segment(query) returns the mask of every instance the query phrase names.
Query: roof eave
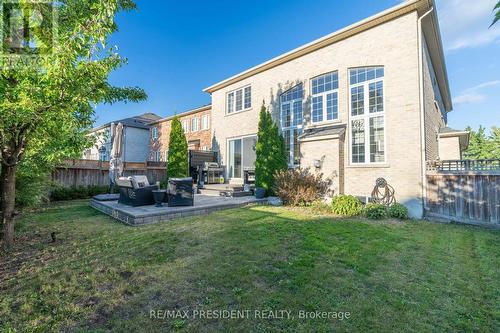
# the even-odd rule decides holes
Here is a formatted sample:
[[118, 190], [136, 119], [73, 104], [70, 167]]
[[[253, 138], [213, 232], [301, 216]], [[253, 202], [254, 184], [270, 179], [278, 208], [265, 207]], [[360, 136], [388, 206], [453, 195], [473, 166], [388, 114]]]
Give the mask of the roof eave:
[[217, 83], [204, 89], [203, 91], [211, 94], [215, 91], [264, 71], [282, 64], [317, 50], [334, 43], [362, 32], [393, 19], [417, 10], [422, 10], [430, 7], [432, 0], [408, 0], [386, 10], [325, 36], [265, 62]]

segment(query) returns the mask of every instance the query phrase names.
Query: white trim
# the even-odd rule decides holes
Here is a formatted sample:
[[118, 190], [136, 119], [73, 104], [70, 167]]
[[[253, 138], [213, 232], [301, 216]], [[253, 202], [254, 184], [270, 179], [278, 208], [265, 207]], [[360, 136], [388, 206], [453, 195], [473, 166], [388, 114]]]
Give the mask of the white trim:
[[[386, 70], [385, 66], [374, 65], [372, 66], [368, 66], [352, 67], [347, 69], [349, 105], [348, 108], [348, 128], [347, 126], [348, 134], [347, 136], [348, 140], [348, 166], [358, 166], [363, 165], [376, 167], [388, 164], [387, 138], [386, 115], [386, 89], [385, 82]], [[383, 116], [384, 134], [384, 161], [378, 162], [370, 162], [370, 128], [369, 119]], [[365, 152], [365, 162], [362, 163], [358, 162], [353, 162], [352, 157], [352, 120], [364, 120]], [[371, 67], [383, 67], [385, 76], [364, 81], [360, 83], [350, 84], [350, 70], [364, 68], [368, 68]], [[369, 106], [369, 85], [372, 83], [376, 83], [382, 81], [383, 97], [383, 112], [370, 113]], [[355, 87], [359, 87], [363, 85], [363, 97], [364, 111], [362, 115], [352, 116], [352, 98], [351, 89]]]
[[[415, 0], [408, 0], [381, 12], [343, 28], [290, 51], [269, 60], [217, 83], [202, 90], [205, 92], [212, 93], [217, 90], [221, 89], [228, 85], [233, 81], [250, 74], [275, 63], [283, 63], [292, 60], [301, 56], [309, 49], [313, 49], [305, 54], [311, 52], [337, 41], [336, 39], [342, 40], [347, 33], [351, 31], [357, 31], [365, 25], [371, 24], [370, 26], [363, 29], [368, 29], [381, 24], [380, 21], [385, 24], [385, 20], [393, 19], [395, 17], [383, 18], [386, 16], [392, 16], [406, 7], [408, 11], [413, 11], [417, 9], [416, 7], [426, 4], [431, 1]], [[332, 43], [328, 41], [333, 40]], [[290, 57], [295, 56], [294, 59]]]

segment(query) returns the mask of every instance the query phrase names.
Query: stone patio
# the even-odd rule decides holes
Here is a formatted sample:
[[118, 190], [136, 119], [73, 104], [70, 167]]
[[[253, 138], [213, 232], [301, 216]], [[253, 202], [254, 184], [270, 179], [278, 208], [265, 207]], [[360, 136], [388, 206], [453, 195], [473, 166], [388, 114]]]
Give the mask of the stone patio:
[[253, 196], [241, 197], [230, 197], [212, 196], [197, 194], [194, 198], [194, 206], [172, 207], [162, 206], [164, 207], [155, 207], [154, 205], [137, 207], [133, 207], [121, 204], [116, 201], [98, 201], [93, 199], [89, 202], [92, 207], [128, 225], [134, 226], [171, 220], [177, 218], [198, 215], [204, 215], [213, 212], [233, 208], [256, 204], [267, 204], [268, 199], [257, 199]]

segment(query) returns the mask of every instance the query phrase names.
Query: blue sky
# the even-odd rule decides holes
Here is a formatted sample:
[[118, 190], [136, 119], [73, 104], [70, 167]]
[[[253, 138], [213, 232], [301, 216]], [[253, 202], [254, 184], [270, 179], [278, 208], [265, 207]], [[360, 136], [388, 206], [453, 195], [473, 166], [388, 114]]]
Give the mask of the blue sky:
[[[98, 105], [96, 109], [96, 125], [146, 112], [153, 112], [163, 117], [184, 111], [210, 102], [210, 96], [202, 91], [203, 88], [274, 57], [397, 4], [401, 0], [357, 0], [355, 6], [352, 1], [310, 0], [198, 1], [148, 0], [137, 0], [138, 11], [118, 14], [119, 31], [112, 36], [110, 43], [118, 45], [121, 55], [128, 58], [129, 64], [113, 73], [110, 79], [113, 84], [120, 86], [139, 86], [145, 89], [149, 96], [147, 101], [139, 103]], [[437, 0], [437, 4], [451, 89], [454, 101], [454, 110], [449, 115], [449, 125], [460, 130], [468, 125], [500, 126], [500, 21], [495, 28], [488, 29], [496, 0]]]

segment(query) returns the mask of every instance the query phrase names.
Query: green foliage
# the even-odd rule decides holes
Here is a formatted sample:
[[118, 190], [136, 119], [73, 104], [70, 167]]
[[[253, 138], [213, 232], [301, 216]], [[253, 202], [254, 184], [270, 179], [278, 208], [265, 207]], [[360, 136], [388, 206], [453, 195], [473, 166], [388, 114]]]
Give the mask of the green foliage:
[[345, 216], [356, 216], [361, 214], [363, 210], [363, 206], [359, 199], [351, 195], [340, 195], [333, 198], [332, 203], [332, 210], [334, 214]]
[[329, 188], [330, 182], [329, 180], [323, 180], [322, 174], [312, 174], [309, 169], [295, 168], [297, 169], [281, 170], [277, 171], [275, 175], [275, 183], [274, 192], [283, 202], [286, 205], [298, 206], [309, 205], [313, 202], [324, 197], [327, 193]]
[[500, 1], [499, 1], [494, 8], [495, 15], [493, 21], [490, 26], [490, 28], [496, 23], [500, 20]]
[[[142, 89], [135, 87], [115, 87], [110, 84], [108, 78], [111, 72], [126, 64], [126, 59], [119, 56], [116, 45], [108, 45], [109, 36], [118, 29], [115, 20], [116, 13], [122, 10], [130, 10], [136, 8], [132, 0], [111, 0], [109, 1], [50, 1], [57, 18], [57, 35], [52, 38], [52, 25], [45, 24], [30, 30], [30, 41], [36, 45], [43, 55], [33, 61], [12, 63], [0, 58], [0, 132], [0, 142], [2, 146], [0, 161], [2, 168], [9, 169], [12, 176], [3, 180], [2, 193], [4, 198], [2, 216], [4, 225], [4, 245], [7, 249], [12, 243], [15, 235], [8, 230], [14, 230], [14, 202], [10, 199], [15, 194], [5, 193], [7, 186], [12, 189], [16, 171], [22, 174], [17, 182], [21, 188], [18, 204], [26, 204], [30, 195], [22, 192], [33, 190], [38, 186], [40, 191], [44, 185], [38, 181], [41, 176], [63, 159], [69, 157], [70, 153], [80, 152], [91, 143], [86, 133], [94, 121], [94, 105], [102, 103], [138, 101], [146, 99], [146, 94]], [[20, 1], [23, 12], [34, 12], [48, 7], [41, 7], [38, 1]], [[36, 179], [38, 185], [30, 187], [30, 182]], [[46, 44], [54, 38], [53, 45]]]
[[393, 203], [388, 209], [388, 214], [390, 217], [404, 220], [409, 218], [408, 211], [408, 209], [403, 205], [399, 203]]
[[256, 160], [255, 164], [256, 182], [256, 187], [263, 187], [268, 195], [272, 194], [275, 187], [275, 176], [277, 172], [288, 169], [288, 161], [286, 157], [285, 144], [283, 137], [279, 133], [278, 127], [274, 122], [271, 115], [263, 104], [260, 111], [258, 129], [258, 137], [256, 147]]
[[364, 212], [366, 216], [370, 219], [375, 219], [377, 220], [385, 218], [387, 215], [387, 208], [386, 206], [381, 204], [370, 203], [365, 206]]
[[83, 199], [90, 198], [96, 195], [108, 193], [109, 187], [107, 186], [79, 186], [65, 187], [57, 186], [52, 189], [50, 195], [50, 201], [63, 201], [70, 200]]
[[469, 127], [468, 126], [466, 130], [470, 132], [469, 145], [467, 149], [464, 153], [464, 158], [472, 160], [487, 159], [500, 159], [500, 128], [493, 126], [491, 129], [491, 134], [487, 137], [484, 127], [480, 126], [477, 132]]
[[169, 140], [169, 145], [167, 169], [167, 177], [170, 178], [183, 177], [187, 177], [189, 173], [188, 156], [188, 147], [184, 131], [178, 117], [174, 117], [171, 123], [171, 130]]

